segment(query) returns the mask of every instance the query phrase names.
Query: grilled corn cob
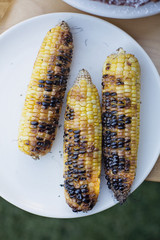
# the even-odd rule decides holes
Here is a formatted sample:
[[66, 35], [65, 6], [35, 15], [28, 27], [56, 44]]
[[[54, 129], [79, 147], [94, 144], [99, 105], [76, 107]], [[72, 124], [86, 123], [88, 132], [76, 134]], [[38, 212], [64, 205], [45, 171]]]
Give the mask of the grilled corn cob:
[[122, 204], [126, 199], [130, 191], [133, 181], [135, 177], [137, 156], [139, 140], [140, 104], [140, 67], [138, 61], [134, 56], [135, 55], [127, 54], [121, 47], [116, 54], [113, 54], [108, 57], [104, 64], [103, 70], [102, 87], [102, 108], [103, 144], [103, 157], [105, 168], [105, 173], [108, 187], [113, 191], [116, 198]]
[[97, 200], [99, 192], [100, 184], [101, 158], [102, 125], [101, 124], [101, 113], [100, 102], [98, 92], [96, 88], [93, 84], [90, 77], [89, 73], [85, 70], [81, 70], [75, 83], [71, 89], [68, 94], [66, 110], [65, 114], [64, 131], [64, 177], [65, 197], [68, 204], [72, 209], [74, 211], [87, 211], [91, 209], [95, 204]]
[[55, 27], [48, 31], [44, 39], [36, 59], [34, 65], [30, 82], [28, 88], [20, 122], [18, 144], [20, 150], [36, 159], [50, 151], [55, 136], [62, 104], [66, 88], [67, 80], [70, 69], [71, 57], [72, 59], [73, 43], [72, 36], [69, 29], [68, 25], [63, 21]]

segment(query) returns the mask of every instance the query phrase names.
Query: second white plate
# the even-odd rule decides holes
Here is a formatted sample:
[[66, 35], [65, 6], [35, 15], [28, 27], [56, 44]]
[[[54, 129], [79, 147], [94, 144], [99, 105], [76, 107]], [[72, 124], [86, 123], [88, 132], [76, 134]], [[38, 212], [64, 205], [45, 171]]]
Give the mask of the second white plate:
[[100, 16], [113, 18], [126, 19], [131, 19], [145, 17], [153, 15], [160, 13], [160, 2], [155, 3], [153, 2], [148, 3], [142, 6], [137, 7], [123, 6], [109, 5], [105, 3], [93, 0], [63, 0], [63, 1], [76, 8], [86, 12]]
[[27, 87], [29, 82], [34, 62], [42, 41], [47, 31], [62, 20], [65, 20], [70, 26], [74, 41], [74, 54], [66, 94], [72, 85], [80, 69], [84, 68], [88, 70], [92, 76], [93, 82], [97, 87], [101, 97], [101, 87], [102, 67], [107, 55], [116, 51], [119, 47], [123, 47], [126, 51], [135, 54], [140, 63], [142, 72], [141, 81], [142, 85], [141, 92], [141, 115], [140, 140], [136, 178], [132, 187], [132, 191], [136, 189], [144, 180], [147, 176], [156, 162], [160, 148], [160, 126], [159, 122], [160, 116], [160, 85], [159, 76], [152, 62], [143, 49], [131, 37], [121, 30], [107, 22], [91, 16], [71, 13], [58, 13], [45, 15], [30, 19], [13, 27], [0, 36], [0, 51], [1, 55], [0, 62], [1, 69], [0, 74], [0, 82], [1, 86], [0, 103], [1, 114], [0, 123], [0, 195], [5, 199], [17, 206], [27, 211], [43, 216], [61, 218], [72, 218], [90, 215], [109, 208], [117, 203], [113, 197], [112, 192], [107, 188], [103, 170], [102, 172], [100, 193], [97, 204], [92, 210], [87, 213], [73, 213], [66, 203], [64, 196], [64, 189], [59, 185], [63, 183], [63, 122], [66, 98], [64, 101], [58, 130], [55, 142], [50, 153], [43, 157], [39, 161], [35, 161], [30, 157], [20, 152], [17, 145], [17, 141], [19, 121]]

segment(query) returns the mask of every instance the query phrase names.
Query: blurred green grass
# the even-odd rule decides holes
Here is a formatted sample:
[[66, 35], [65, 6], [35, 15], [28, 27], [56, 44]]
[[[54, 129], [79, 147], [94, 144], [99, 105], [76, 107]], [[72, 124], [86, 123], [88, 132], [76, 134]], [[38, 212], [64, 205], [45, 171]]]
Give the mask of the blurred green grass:
[[160, 183], [148, 182], [144, 182], [134, 193], [130, 195], [127, 201], [123, 206], [117, 205], [107, 210], [92, 216], [75, 219], [52, 219], [34, 215], [21, 210], [7, 202], [1, 198], [0, 201], [0, 240], [66, 240], [80, 240], [84, 239], [91, 240], [118, 240], [160, 240]]

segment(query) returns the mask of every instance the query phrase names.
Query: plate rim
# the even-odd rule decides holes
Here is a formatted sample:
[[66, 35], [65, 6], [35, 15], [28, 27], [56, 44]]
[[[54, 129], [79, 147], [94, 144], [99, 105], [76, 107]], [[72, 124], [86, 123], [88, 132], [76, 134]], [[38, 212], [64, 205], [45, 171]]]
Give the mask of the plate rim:
[[[101, 10], [95, 11], [92, 9], [90, 10], [84, 6], [81, 6], [77, 1], [77, 4], [75, 0], [62, 0], [62, 1], [75, 8], [85, 12], [88, 13], [103, 17], [107, 17], [115, 19], [135, 19], [140, 18], [147, 17], [159, 14], [160, 13], [160, 9], [159, 9], [154, 12], [149, 13], [145, 14], [144, 13], [140, 13], [138, 17], [137, 15], [135, 16], [129, 16], [129, 14], [128, 12], [126, 16], [122, 14], [116, 14], [116, 16], [113, 16], [112, 12], [107, 12], [107, 14], [101, 13]], [[128, 7], [126, 6], [121, 6], [111, 5], [113, 8], [113, 6], [118, 7]], [[151, 3], [153, 2], [148, 2]], [[146, 5], [142, 6], [143, 7]], [[131, 8], [133, 8], [132, 6]]]
[[[155, 74], [157, 76], [155, 80], [160, 88], [160, 81], [157, 80], [160, 79], [160, 77], [158, 71], [155, 66], [151, 59], [145, 51], [136, 40], [130, 36], [130, 35], [120, 28], [109, 22], [105, 20], [92, 16], [85, 14], [78, 13], [64, 12], [59, 12], [55, 13], [51, 13], [39, 15], [35, 17], [33, 17], [18, 23], [14, 25], [10, 28], [8, 29], [0, 35], [0, 41], [13, 31], [18, 28], [22, 25], [31, 22], [40, 18], [44, 18], [48, 16], [55, 15], [62, 15], [62, 14], [66, 16], [81, 16], [85, 18], [94, 19], [97, 21], [110, 25], [114, 28], [119, 30], [136, 44], [141, 50], [149, 62], [151, 64]], [[49, 214], [45, 214], [43, 210], [33, 208], [30, 206], [26, 207], [27, 205], [22, 203], [21, 201], [17, 203], [13, 200], [8, 198], [5, 194], [0, 194], [0, 196], [8, 202], [17, 207], [27, 212], [41, 216], [50, 218], [65, 219], [77, 218], [89, 216], [99, 213], [112, 207], [116, 205], [118, 202], [113, 203], [109, 204], [107, 208], [104, 207], [100, 210], [95, 213], [90, 213], [89, 211], [87, 215], [78, 215], [78, 214], [72, 217], [68, 216], [69, 217], [65, 216], [61, 217], [56, 214], [54, 215], [53, 213]], [[136, 187], [129, 193], [131, 193], [137, 189], [143, 182], [152, 170], [157, 161], [158, 157], [160, 153], [160, 140], [159, 138], [159, 142], [157, 145], [157, 152], [154, 153], [152, 162], [151, 167], [147, 172]]]

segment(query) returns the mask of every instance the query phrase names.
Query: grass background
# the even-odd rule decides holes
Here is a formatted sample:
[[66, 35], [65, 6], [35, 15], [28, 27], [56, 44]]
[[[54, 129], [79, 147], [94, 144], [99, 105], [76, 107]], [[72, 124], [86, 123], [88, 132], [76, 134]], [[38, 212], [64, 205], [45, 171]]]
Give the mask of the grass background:
[[130, 195], [127, 201], [123, 206], [117, 205], [107, 210], [92, 216], [84, 217], [86, 218], [70, 219], [52, 219], [34, 215], [21, 210], [0, 198], [0, 240], [74, 240], [80, 240], [84, 239], [91, 240], [139, 240], [160, 240], [160, 183], [148, 182], [144, 182], [134, 193]]

